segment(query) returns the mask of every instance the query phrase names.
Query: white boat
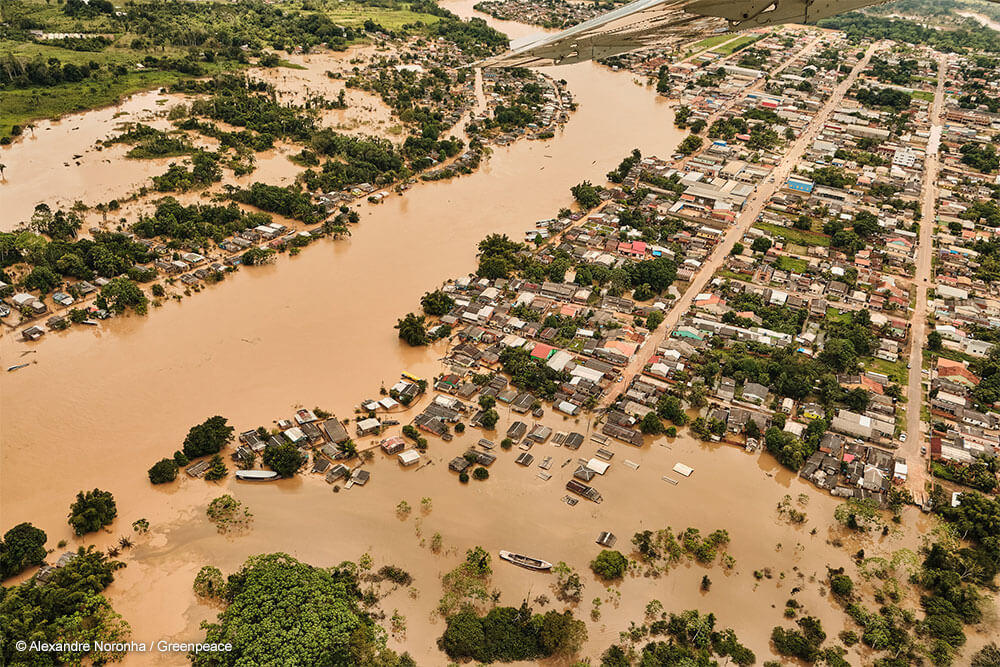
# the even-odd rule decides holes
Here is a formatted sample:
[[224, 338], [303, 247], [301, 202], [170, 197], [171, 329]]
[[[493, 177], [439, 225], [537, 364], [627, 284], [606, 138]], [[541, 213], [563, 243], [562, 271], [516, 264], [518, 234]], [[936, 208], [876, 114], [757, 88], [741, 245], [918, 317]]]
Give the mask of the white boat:
[[499, 555], [501, 559], [525, 568], [538, 571], [547, 571], [552, 568], [552, 564], [546, 561], [511, 552], [504, 550], [500, 550]]
[[237, 470], [235, 474], [236, 478], [239, 479], [249, 481], [267, 481], [277, 479], [279, 476], [277, 472], [265, 470]]

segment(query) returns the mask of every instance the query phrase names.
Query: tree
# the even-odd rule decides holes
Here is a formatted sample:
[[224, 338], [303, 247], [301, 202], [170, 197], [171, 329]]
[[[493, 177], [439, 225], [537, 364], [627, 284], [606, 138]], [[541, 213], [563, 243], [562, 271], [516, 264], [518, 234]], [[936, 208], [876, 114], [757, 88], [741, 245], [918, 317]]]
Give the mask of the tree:
[[481, 481], [485, 480], [489, 478], [489, 471], [484, 467], [481, 466], [476, 468], [473, 472], [473, 478], [477, 480]]
[[291, 443], [285, 443], [278, 445], [272, 445], [265, 447], [262, 456], [263, 463], [279, 474], [281, 477], [288, 478], [294, 476], [305, 461], [297, 446]]
[[927, 345], [929, 350], [936, 351], [941, 351], [943, 342], [941, 334], [937, 331], [931, 331], [927, 336]]
[[691, 134], [681, 141], [677, 148], [677, 152], [686, 156], [692, 154], [702, 147], [704, 141], [701, 137], [694, 134]]
[[499, 416], [496, 410], [491, 408], [484, 413], [480, 419], [480, 422], [485, 429], [490, 430], [494, 429], [499, 419]]
[[[105, 664], [123, 659], [123, 652], [96, 646], [108, 642], [121, 642], [129, 639], [129, 627], [101, 593], [114, 579], [113, 572], [122, 565], [108, 559], [103, 552], [81, 547], [64, 567], [54, 569], [48, 582], [42, 585], [34, 579], [4, 590], [0, 605], [0, 625], [3, 629], [2, 645], [3, 664], [55, 665], [60, 664]], [[27, 660], [21, 651], [15, 651], [16, 642], [67, 642], [67, 648], [56, 653], [37, 653]], [[76, 647], [70, 648], [70, 643], [76, 643]]]
[[112, 493], [96, 489], [86, 492], [80, 491], [77, 495], [76, 500], [71, 506], [69, 516], [69, 522], [77, 535], [81, 535], [99, 530], [112, 522], [117, 515], [117, 509]]
[[121, 276], [112, 279], [101, 288], [100, 295], [96, 302], [99, 306], [120, 314], [131, 308], [138, 314], [142, 315], [146, 314], [148, 307], [148, 299], [135, 282], [128, 278]]
[[623, 554], [615, 550], [602, 550], [594, 560], [590, 564], [591, 570], [599, 577], [606, 580], [614, 580], [621, 579], [626, 571], [628, 566], [628, 560]]
[[804, 214], [798, 216], [793, 224], [794, 228], [807, 231], [812, 229], [812, 221], [810, 217]]
[[576, 185], [571, 188], [571, 193], [580, 206], [585, 209], [591, 209], [597, 206], [600, 202], [600, 188], [593, 186], [590, 181], [585, 181]]
[[411, 346], [419, 346], [426, 345], [429, 340], [427, 332], [424, 324], [425, 320], [424, 316], [418, 316], [413, 313], [409, 313], [402, 319], [398, 320], [395, 327], [399, 332], [398, 337]]
[[219, 452], [225, 445], [232, 441], [234, 432], [233, 427], [229, 426], [226, 419], [220, 416], [213, 416], [202, 423], [191, 428], [188, 433], [183, 443], [183, 454], [191, 459]]
[[151, 483], [156, 484], [160, 484], [172, 482], [177, 478], [179, 467], [177, 461], [172, 458], [164, 458], [159, 461], [148, 470], [148, 475]]
[[47, 537], [45, 532], [35, 527], [30, 523], [25, 522], [15, 526], [6, 532], [0, 542], [0, 578], [7, 578], [18, 574], [28, 567], [34, 565], [41, 565], [44, 561], [47, 553], [44, 547]]
[[218, 454], [214, 454], [209, 463], [209, 468], [203, 477], [208, 481], [218, 481], [224, 479], [228, 474], [228, 469], [222, 456]]
[[[383, 667], [403, 667], [414, 663], [406, 656], [397, 656], [379, 641], [380, 632], [371, 616], [359, 607], [362, 596], [356, 566], [351, 562], [328, 568], [313, 567], [282, 553], [251, 556], [239, 571], [229, 576], [224, 598], [227, 605], [215, 622], [204, 624], [206, 643], [231, 644], [231, 650], [192, 654], [191, 661], [195, 667], [233, 667], [246, 664], [351, 665], [379, 665]], [[288, 623], [290, 611], [305, 622]]]
[[657, 435], [663, 433], [665, 427], [656, 412], [650, 410], [641, 421], [640, 426], [642, 433], [652, 435]]
[[742, 243], [738, 242], [734, 244], [730, 254], [736, 256], [743, 254], [745, 247]]
[[440, 289], [434, 291], [425, 293], [421, 300], [421, 305], [424, 312], [428, 315], [440, 317], [447, 314], [455, 305], [454, 300]]
[[765, 253], [771, 248], [772, 244], [770, 239], [762, 236], [763, 237], [758, 237], [751, 243], [751, 248], [754, 252]]

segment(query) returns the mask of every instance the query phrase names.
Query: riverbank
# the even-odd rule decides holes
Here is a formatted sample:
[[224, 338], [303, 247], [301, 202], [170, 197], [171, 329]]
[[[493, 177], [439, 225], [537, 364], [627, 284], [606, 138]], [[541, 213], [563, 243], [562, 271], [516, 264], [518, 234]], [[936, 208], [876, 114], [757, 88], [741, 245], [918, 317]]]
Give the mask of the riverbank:
[[[899, 534], [859, 541], [829, 527], [835, 502], [778, 468], [772, 459], [683, 437], [638, 449], [616, 444], [617, 456], [638, 462], [638, 471], [617, 463], [600, 484], [605, 503], [566, 506], [562, 487], [514, 464], [512, 451], [492, 465], [489, 481], [461, 486], [445, 464], [482, 435], [473, 429], [449, 444], [434, 440], [428, 455], [435, 463], [421, 470], [402, 470], [394, 460], [376, 460], [369, 485], [336, 494], [317, 476], [257, 485], [228, 480], [217, 485], [187, 478], [165, 489], [148, 485], [146, 468], [178, 447], [189, 427], [213, 414], [224, 415], [240, 430], [317, 405], [344, 417], [361, 397], [376, 396], [381, 383], [391, 384], [402, 369], [429, 378], [444, 348], [412, 349], [399, 343], [392, 324], [430, 288], [473, 269], [475, 244], [489, 232], [517, 235], [534, 220], [546, 218], [570, 203], [568, 188], [586, 178], [599, 183], [633, 145], [650, 154], [670, 155], [683, 135], [674, 129], [669, 104], [628, 77], [587, 63], [548, 71], [567, 81], [581, 108], [552, 140], [499, 147], [479, 172], [452, 182], [427, 184], [369, 209], [349, 240], [318, 246], [275, 265], [238, 273], [198, 298], [166, 306], [153, 318], [122, 317], [88, 334], [53, 334], [37, 354], [39, 364], [0, 378], [5, 416], [1, 425], [0, 501], [10, 522], [32, 521], [56, 541], [105, 545], [141, 516], [151, 521], [151, 534], [125, 555], [128, 566], [107, 591], [117, 609], [132, 624], [134, 636], [194, 640], [203, 636], [197, 625], [217, 611], [197, 601], [190, 586], [200, 566], [211, 563], [229, 574], [250, 554], [279, 550], [321, 567], [370, 552], [378, 564], [395, 563], [414, 574], [418, 597], [399, 590], [382, 605], [407, 615], [407, 637], [390, 640], [427, 665], [443, 663], [434, 643], [444, 624], [429, 614], [440, 595], [438, 576], [455, 565], [470, 546], [519, 551], [569, 563], [584, 574], [585, 599], [607, 598], [583, 652], [594, 657], [634, 621], [641, 621], [646, 602], [659, 598], [671, 612], [693, 607], [713, 612], [764, 660], [771, 626], [782, 623], [781, 610], [793, 587], [805, 580], [800, 600], [832, 636], [846, 621], [819, 589], [827, 565], [839, 568], [861, 546], [874, 553], [917, 546], [930, 521], [908, 510]], [[732, 574], [705, 570], [715, 582], [712, 592], [699, 591], [700, 567], [689, 565], [663, 579], [627, 578], [613, 597], [588, 574], [598, 531], [613, 530], [623, 552], [635, 530], [666, 528], [728, 529], [737, 566]], [[75, 491], [96, 486], [114, 492], [120, 515], [111, 534], [72, 538], [64, 516]], [[247, 537], [221, 537], [203, 515], [208, 501], [231, 492], [255, 514], [255, 526]], [[549, 592], [547, 579], [494, 561], [494, 584], [508, 605]], [[777, 517], [775, 507], [784, 495], [807, 494], [808, 523], [792, 526]], [[400, 499], [417, 508], [424, 495], [433, 498], [431, 513], [401, 522], [394, 513]], [[31, 348], [7, 335], [0, 339], [0, 359], [15, 360]], [[565, 459], [593, 455], [594, 444], [571, 454], [547, 444], [539, 448], [561, 465]], [[696, 470], [674, 487], [659, 478], [678, 461]], [[437, 557], [419, 540], [441, 532], [445, 552]], [[586, 427], [549, 413], [543, 422], [560, 429]], [[157, 664], [184, 664], [183, 656], [159, 656]], [[131, 656], [125, 664], [149, 664], [149, 656]], [[757, 579], [752, 573], [770, 567], [772, 578]], [[497, 434], [513, 419], [503, 411]]]

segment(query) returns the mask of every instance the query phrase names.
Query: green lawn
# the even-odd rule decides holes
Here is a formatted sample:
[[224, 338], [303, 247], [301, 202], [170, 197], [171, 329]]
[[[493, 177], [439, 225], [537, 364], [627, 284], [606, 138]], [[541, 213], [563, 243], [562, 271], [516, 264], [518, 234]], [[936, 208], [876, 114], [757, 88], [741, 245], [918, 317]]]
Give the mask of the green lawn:
[[830, 244], [830, 237], [819, 233], [783, 227], [768, 223], [757, 223], [755, 227], [765, 231], [774, 236], [781, 238], [783, 241], [803, 246], [821, 246], [828, 247]]
[[914, 91], [911, 97], [929, 102], [933, 101], [934, 97], [934, 93], [929, 91]]
[[748, 46], [753, 43], [760, 40], [763, 37], [755, 35], [744, 35], [738, 39], [713, 50], [717, 53], [724, 55], [729, 55]]
[[775, 265], [778, 269], [785, 271], [797, 273], [801, 273], [807, 270], [808, 266], [808, 262], [806, 260], [798, 258], [794, 258], [782, 255], [776, 260]]
[[724, 33], [704, 39], [689, 46], [686, 56], [690, 56], [700, 53], [727, 41], [735, 38], [735, 35], [731, 33]]
[[727, 269], [719, 269], [714, 275], [721, 278], [726, 278], [743, 282], [751, 282], [751, 277], [744, 274], [737, 273]]
[[881, 359], [873, 358], [865, 361], [866, 368], [887, 375], [891, 381], [902, 386], [908, 386], [908, 371], [905, 359], [901, 359], [895, 362], [889, 362]]
[[842, 322], [849, 323], [853, 319], [850, 311], [841, 313], [836, 307], [828, 306], [826, 313], [826, 319], [835, 322]]

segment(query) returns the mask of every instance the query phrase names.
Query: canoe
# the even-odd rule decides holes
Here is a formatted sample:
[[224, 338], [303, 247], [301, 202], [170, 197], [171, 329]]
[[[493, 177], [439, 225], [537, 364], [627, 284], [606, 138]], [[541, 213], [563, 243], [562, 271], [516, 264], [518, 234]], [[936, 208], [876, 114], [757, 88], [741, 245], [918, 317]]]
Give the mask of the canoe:
[[18, 369], [26, 367], [30, 365], [29, 363], [23, 363], [21, 364], [13, 365], [7, 368], [7, 371], [10, 372], [18, 370]]
[[525, 568], [538, 571], [546, 571], [552, 569], [552, 564], [546, 561], [507, 551], [502, 550], [498, 552], [501, 559]]
[[277, 472], [264, 470], [237, 470], [235, 474], [236, 478], [238, 479], [250, 481], [267, 481], [277, 479], [279, 476]]

